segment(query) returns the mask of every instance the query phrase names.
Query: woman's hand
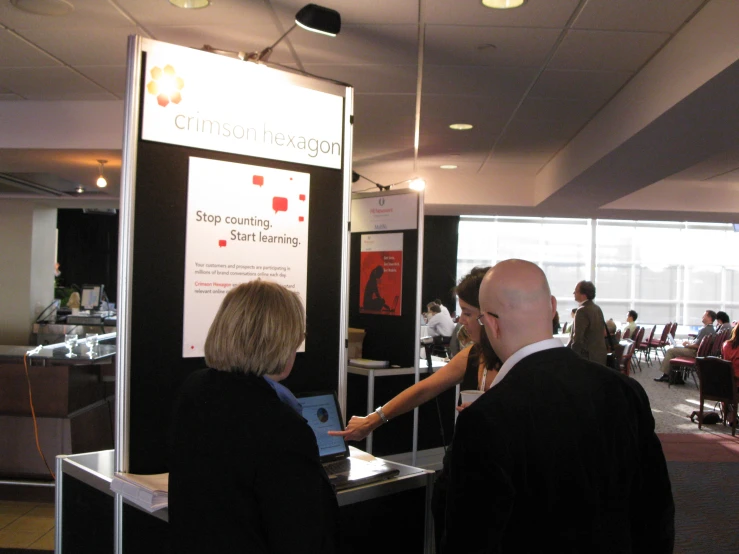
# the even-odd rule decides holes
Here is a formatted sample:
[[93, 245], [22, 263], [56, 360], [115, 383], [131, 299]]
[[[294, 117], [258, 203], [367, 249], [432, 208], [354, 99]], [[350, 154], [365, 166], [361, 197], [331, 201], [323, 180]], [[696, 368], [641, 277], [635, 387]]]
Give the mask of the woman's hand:
[[472, 402], [465, 402], [467, 403], [462, 403], [462, 404], [456, 407], [457, 412], [459, 412], [461, 413], [464, 409], [472, 404]]
[[372, 431], [378, 427], [381, 421], [379, 415], [375, 414], [371, 414], [365, 417], [353, 416], [352, 417], [344, 431], [329, 431], [328, 434], [332, 436], [340, 436], [349, 441], [360, 441], [367, 437]]

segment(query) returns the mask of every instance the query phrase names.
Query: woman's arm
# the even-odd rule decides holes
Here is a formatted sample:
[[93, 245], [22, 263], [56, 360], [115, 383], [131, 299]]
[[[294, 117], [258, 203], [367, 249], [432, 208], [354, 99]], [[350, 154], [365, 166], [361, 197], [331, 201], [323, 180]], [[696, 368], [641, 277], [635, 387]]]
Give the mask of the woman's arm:
[[[432, 375], [406, 389], [381, 407], [387, 419], [391, 419], [409, 411], [437, 396], [442, 392], [461, 382], [465, 373], [469, 353], [471, 345], [453, 357], [451, 361]], [[358, 441], [363, 439], [383, 423], [378, 413], [373, 413], [364, 417], [353, 416], [350, 420], [345, 431], [330, 431], [328, 435], [343, 436], [346, 440]]]

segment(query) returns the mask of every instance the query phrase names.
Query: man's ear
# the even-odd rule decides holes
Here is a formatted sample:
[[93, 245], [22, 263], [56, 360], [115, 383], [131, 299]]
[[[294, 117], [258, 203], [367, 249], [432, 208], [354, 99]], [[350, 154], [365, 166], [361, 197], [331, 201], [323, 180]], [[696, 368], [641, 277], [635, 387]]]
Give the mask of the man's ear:
[[551, 311], [552, 309], [551, 317], [553, 318], [555, 313], [557, 310], [557, 301], [555, 296], [551, 295], [550, 297], [551, 301]]
[[485, 317], [487, 320], [487, 325], [485, 329], [487, 333], [489, 329], [488, 337], [489, 339], [493, 338], [496, 339], [500, 338], [500, 333], [499, 320], [496, 318], [486, 314]]

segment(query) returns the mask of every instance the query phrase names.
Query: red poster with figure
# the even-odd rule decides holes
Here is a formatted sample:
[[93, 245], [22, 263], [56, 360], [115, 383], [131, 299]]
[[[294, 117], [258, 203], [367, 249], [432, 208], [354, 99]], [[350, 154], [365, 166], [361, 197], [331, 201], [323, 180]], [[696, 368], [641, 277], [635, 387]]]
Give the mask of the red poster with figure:
[[360, 273], [360, 313], [366, 313], [395, 316], [401, 316], [402, 295], [403, 237], [402, 232], [390, 234], [367, 234], [361, 236]]

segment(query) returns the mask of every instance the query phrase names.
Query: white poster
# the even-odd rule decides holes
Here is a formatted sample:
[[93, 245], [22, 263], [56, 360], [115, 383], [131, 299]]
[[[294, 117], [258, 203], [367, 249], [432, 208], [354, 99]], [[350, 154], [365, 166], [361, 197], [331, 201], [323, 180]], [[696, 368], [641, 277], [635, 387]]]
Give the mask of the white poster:
[[412, 229], [417, 228], [419, 196], [414, 193], [406, 193], [383, 196], [374, 196], [366, 198], [353, 198], [351, 204], [351, 232], [367, 232]]
[[146, 39], [143, 44], [147, 53], [143, 100], [142, 139], [337, 169], [341, 169], [344, 120], [344, 96], [298, 86], [291, 82], [284, 71], [219, 55]]
[[310, 175], [306, 173], [192, 157], [189, 161], [185, 270], [183, 342], [183, 357], [202, 357], [205, 339], [211, 323], [225, 295], [233, 286], [259, 278], [276, 282], [298, 293], [305, 307], [307, 284], [308, 218], [309, 209]]

